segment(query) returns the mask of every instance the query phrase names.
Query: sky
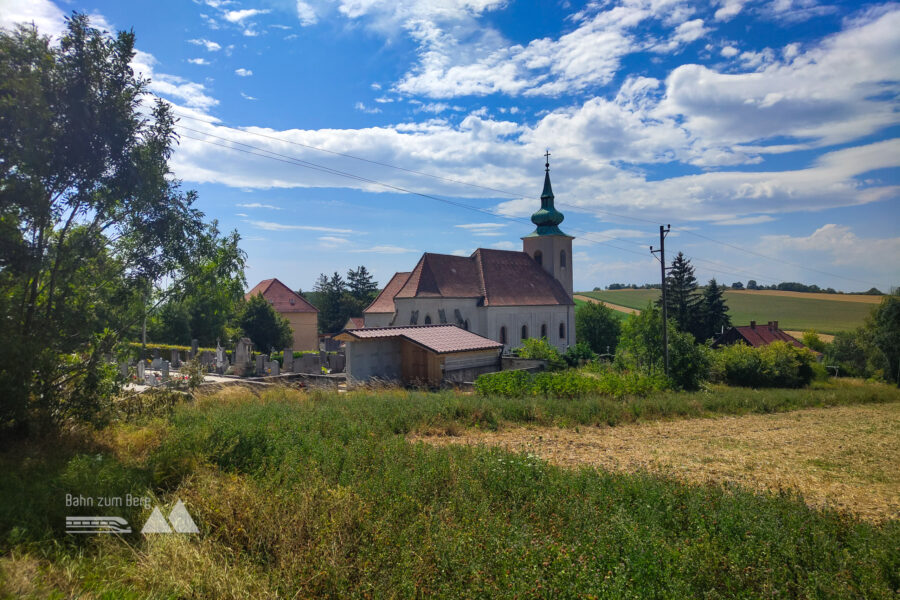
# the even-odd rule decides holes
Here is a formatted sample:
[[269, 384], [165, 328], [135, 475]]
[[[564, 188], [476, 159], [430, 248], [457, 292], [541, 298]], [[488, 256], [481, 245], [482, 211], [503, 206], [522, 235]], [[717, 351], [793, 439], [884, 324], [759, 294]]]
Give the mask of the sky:
[[548, 149], [556, 207], [566, 215], [560, 228], [574, 237], [575, 289], [659, 281], [659, 266], [648, 247], [659, 245], [659, 225], [672, 224], [666, 243], [667, 258], [680, 251], [690, 258], [700, 281], [777, 283], [790, 280], [850, 291], [900, 286], [900, 3], [799, 0], [613, 0], [596, 2], [488, 0], [133, 0], [0, 0], [0, 27], [26, 21], [57, 40], [71, 11], [89, 13], [95, 26], [110, 31], [134, 29], [136, 39], [135, 71], [150, 79], [148, 90], [174, 105], [180, 140], [170, 164], [185, 188], [199, 191], [198, 207], [224, 230], [238, 229], [248, 256], [247, 286], [273, 276], [295, 289], [311, 290], [317, 275], [366, 265], [382, 286], [395, 271], [411, 270], [423, 251], [467, 255], [479, 247], [519, 250], [539, 201]]

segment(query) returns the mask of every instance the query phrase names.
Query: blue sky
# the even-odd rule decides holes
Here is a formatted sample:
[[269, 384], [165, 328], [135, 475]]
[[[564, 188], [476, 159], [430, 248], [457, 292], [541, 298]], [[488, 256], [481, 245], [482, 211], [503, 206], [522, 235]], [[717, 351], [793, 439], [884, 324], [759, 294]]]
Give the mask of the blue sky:
[[721, 0], [707, 4], [677, 0], [625, 0], [588, 3], [481, 0], [188, 1], [0, 0], [0, 27], [27, 19], [52, 36], [62, 31], [64, 15], [79, 9], [109, 30], [134, 28], [138, 51], [133, 67], [151, 79], [150, 89], [175, 105], [182, 141], [171, 162], [176, 175], [200, 194], [199, 207], [226, 229], [238, 228], [249, 257], [248, 283], [275, 276], [294, 288], [310, 289], [317, 275], [366, 264], [382, 285], [396, 270], [410, 270], [422, 251], [467, 254], [478, 247], [521, 249], [520, 237], [534, 229], [527, 219], [539, 204], [545, 149], [549, 148], [557, 206], [567, 217], [561, 228], [575, 236], [575, 288], [658, 280], [658, 267], [646, 248], [657, 243], [658, 224], [673, 224], [666, 250], [691, 256], [700, 280], [777, 282], [791, 280], [851, 291], [900, 285], [900, 115], [900, 4], [805, 0]]

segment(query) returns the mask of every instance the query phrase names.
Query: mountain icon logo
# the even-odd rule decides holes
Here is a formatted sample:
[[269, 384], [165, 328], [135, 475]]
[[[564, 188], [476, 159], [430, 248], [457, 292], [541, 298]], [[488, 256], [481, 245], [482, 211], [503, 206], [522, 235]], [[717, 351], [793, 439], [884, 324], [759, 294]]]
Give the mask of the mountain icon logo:
[[176, 533], [191, 534], [200, 533], [198, 528], [180, 498], [168, 516], [168, 521], [163, 516], [158, 506], [154, 508], [141, 530], [141, 534], [153, 534]]

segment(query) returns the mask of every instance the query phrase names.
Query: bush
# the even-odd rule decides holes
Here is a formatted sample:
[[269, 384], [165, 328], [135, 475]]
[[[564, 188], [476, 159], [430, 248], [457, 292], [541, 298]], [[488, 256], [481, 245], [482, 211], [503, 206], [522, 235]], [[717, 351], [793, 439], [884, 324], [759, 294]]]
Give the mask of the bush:
[[798, 348], [786, 342], [775, 342], [766, 346], [755, 348], [742, 344], [727, 346], [713, 353], [713, 363], [710, 375], [713, 380], [739, 386], [759, 388], [774, 387], [786, 387], [791, 388], [802, 387], [809, 384], [815, 374], [815, 357], [812, 352], [805, 348]]
[[517, 349], [517, 354], [520, 358], [544, 360], [548, 361], [548, 369], [553, 370], [559, 370], [565, 368], [566, 364], [556, 347], [552, 346], [545, 338], [529, 338], [524, 340], [522, 346]]
[[692, 334], [675, 330], [670, 330], [669, 335], [669, 376], [675, 388], [685, 390], [695, 390], [699, 389], [703, 381], [709, 377], [709, 373], [711, 361], [710, 356], [710, 350], [707, 346], [696, 344]]
[[667, 387], [666, 379], [661, 375], [648, 375], [632, 371], [623, 372], [593, 364], [589, 369], [590, 373], [570, 369], [562, 372], [544, 372], [533, 374], [523, 371], [510, 371], [481, 375], [476, 379], [475, 386], [477, 393], [484, 396], [518, 398], [532, 396], [541, 396], [567, 398], [582, 398], [594, 395], [612, 396], [617, 398], [627, 396], [646, 396], [655, 391], [662, 390]]
[[802, 343], [808, 348], [817, 352], [824, 352], [826, 349], [826, 344], [819, 336], [815, 329], [811, 329], [804, 332], [801, 339]]
[[568, 348], [563, 356], [564, 359], [569, 366], [577, 366], [586, 362], [594, 361], [598, 359], [597, 355], [586, 342], [578, 342], [577, 344]]
[[621, 322], [613, 313], [612, 309], [600, 303], [589, 303], [577, 308], [575, 315], [576, 339], [588, 345], [591, 350], [596, 353], [614, 353], [621, 333]]

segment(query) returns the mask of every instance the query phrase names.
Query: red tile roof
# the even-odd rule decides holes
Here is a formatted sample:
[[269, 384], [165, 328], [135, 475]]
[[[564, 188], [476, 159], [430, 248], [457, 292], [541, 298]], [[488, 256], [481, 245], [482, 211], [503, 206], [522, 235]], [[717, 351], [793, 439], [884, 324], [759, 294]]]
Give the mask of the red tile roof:
[[245, 300], [249, 300], [253, 296], [257, 294], [262, 294], [265, 299], [270, 302], [277, 313], [300, 313], [319, 312], [316, 308], [300, 295], [290, 289], [278, 279], [274, 278], [261, 281], [245, 295]]
[[[725, 332], [720, 338], [721, 343], [735, 343], [740, 340], [734, 339], [737, 337], [741, 338], [744, 342], [753, 347], [759, 347], [767, 345], [777, 341], [783, 341], [791, 344], [797, 347], [805, 347], [802, 343], [776, 326], [773, 322], [764, 325], [760, 324], [743, 326], [736, 326]], [[716, 344], [720, 343], [717, 339]]]
[[[478, 249], [470, 257], [425, 253], [394, 298], [438, 298], [478, 298], [481, 305], [492, 306], [572, 305], [572, 301], [561, 284], [524, 252], [487, 249]], [[393, 301], [389, 309], [377, 312], [394, 312]]]
[[398, 291], [402, 288], [411, 272], [397, 272], [392, 278], [376, 298], [363, 312], [366, 313], [395, 313], [395, 308], [393, 300]]
[[346, 326], [345, 324], [345, 329], [349, 329], [353, 328], [358, 329], [364, 327], [364, 318], [360, 317], [349, 317]]
[[356, 339], [376, 339], [397, 337], [405, 339], [434, 352], [440, 354], [478, 350], [501, 349], [502, 344], [465, 330], [454, 325], [439, 324], [417, 326], [356, 329], [343, 331], [340, 336], [350, 336]]

